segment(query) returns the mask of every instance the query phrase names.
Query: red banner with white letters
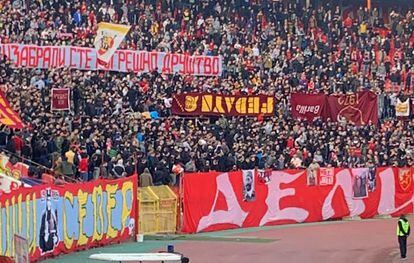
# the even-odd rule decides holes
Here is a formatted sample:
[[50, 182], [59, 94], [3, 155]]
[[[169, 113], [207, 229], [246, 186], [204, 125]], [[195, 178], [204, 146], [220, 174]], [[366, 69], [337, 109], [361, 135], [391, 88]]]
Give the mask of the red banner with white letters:
[[65, 88], [61, 89], [53, 88], [51, 91], [51, 110], [70, 110], [70, 90]]
[[356, 93], [343, 95], [330, 95], [300, 94], [296, 93], [291, 95], [291, 113], [293, 118], [300, 119], [306, 119], [311, 121], [319, 117], [326, 121], [329, 120], [336, 122], [344, 119], [356, 125], [366, 125], [370, 123], [377, 124], [378, 122], [378, 111], [377, 96], [375, 93], [368, 91], [364, 91]]
[[222, 71], [222, 60], [220, 56], [203, 56], [183, 54], [179, 54], [153, 51], [119, 50], [116, 51], [109, 62], [105, 66], [98, 62], [96, 49], [83, 47], [69, 46], [42, 46], [18, 44], [0, 44], [0, 55], [4, 55], [13, 62], [16, 67], [41, 68], [47, 69], [54, 68], [69, 68], [83, 70], [104, 70], [120, 72], [130, 72], [141, 73], [157, 71], [163, 74], [181, 74], [203, 76], [220, 76]]
[[[272, 171], [268, 182], [263, 183], [256, 173], [255, 178], [255, 199], [247, 201], [244, 197], [244, 185], [242, 171], [223, 173], [218, 172], [185, 174], [183, 181], [183, 187], [184, 219], [183, 232], [190, 233], [238, 228], [306, 222], [315, 222], [348, 216], [359, 216], [363, 218], [371, 218], [377, 215], [390, 215], [395, 216], [405, 213], [413, 213], [413, 195], [412, 180], [405, 178], [414, 174], [403, 170], [400, 183], [398, 168], [364, 168], [349, 169], [335, 168], [332, 172], [328, 171], [318, 172], [320, 177], [318, 181], [323, 183], [307, 187], [307, 176], [306, 171], [298, 170]], [[406, 191], [400, 191], [394, 186], [401, 184]]]
[[323, 112], [324, 112], [326, 103], [325, 102], [326, 98], [325, 95], [307, 94], [303, 94], [295, 93], [291, 95], [291, 113], [293, 118], [300, 119], [306, 119], [312, 122], [316, 118], [321, 117]]

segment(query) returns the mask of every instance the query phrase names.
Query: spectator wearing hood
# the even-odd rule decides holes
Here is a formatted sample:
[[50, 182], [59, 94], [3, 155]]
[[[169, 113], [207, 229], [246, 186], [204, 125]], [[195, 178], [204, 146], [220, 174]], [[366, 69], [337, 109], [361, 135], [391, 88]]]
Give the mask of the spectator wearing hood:
[[139, 187], [142, 187], [153, 186], [153, 181], [152, 177], [148, 168], [145, 168], [143, 174], [142, 172], [139, 176]]

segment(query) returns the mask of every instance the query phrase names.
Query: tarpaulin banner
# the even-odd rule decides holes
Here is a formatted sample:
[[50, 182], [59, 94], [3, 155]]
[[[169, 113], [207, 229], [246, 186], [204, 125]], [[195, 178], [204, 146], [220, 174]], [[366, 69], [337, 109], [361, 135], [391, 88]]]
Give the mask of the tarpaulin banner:
[[135, 175], [131, 177], [115, 180], [97, 180], [92, 182], [80, 184], [67, 184], [63, 186], [49, 185], [44, 185], [31, 188], [21, 188], [9, 194], [0, 195], [0, 255], [9, 256], [15, 256], [15, 250], [13, 238], [16, 233], [28, 241], [30, 261], [32, 261], [63, 253], [67, 253], [129, 239], [135, 235], [137, 179]]
[[198, 116], [202, 115], [207, 116], [219, 116], [223, 115], [228, 116], [272, 116], [274, 112], [274, 97], [265, 95], [252, 95], [248, 96], [240, 95], [225, 95], [202, 93], [189, 93], [187, 94], [177, 94], [173, 95], [172, 110], [173, 114], [185, 116]]
[[[382, 167], [375, 170], [375, 176], [367, 175], [371, 170], [362, 168], [352, 169], [335, 168], [332, 179], [320, 181], [325, 183], [307, 187], [307, 176], [305, 170], [294, 170], [272, 171], [268, 182], [262, 183], [257, 175], [255, 179], [255, 200], [245, 201], [243, 189], [243, 178], [242, 171], [238, 171], [226, 173], [213, 172], [205, 173], [193, 173], [185, 174], [183, 178], [183, 203], [184, 217], [183, 232], [190, 233], [228, 229], [305, 222], [315, 222], [349, 216], [359, 216], [363, 218], [371, 218], [377, 215], [390, 215], [394, 216], [413, 212], [413, 196], [412, 179], [404, 182], [404, 191], [399, 191], [394, 187], [399, 175], [398, 168], [392, 168]], [[373, 185], [366, 180], [375, 180], [375, 187], [366, 192], [366, 185]], [[323, 175], [326, 179], [331, 177], [331, 172], [325, 171]]]
[[334, 121], [339, 121], [343, 118], [357, 125], [365, 125], [370, 123], [377, 124], [378, 122], [378, 111], [377, 96], [375, 93], [366, 91], [353, 94], [343, 95], [333, 95], [327, 96], [327, 107], [325, 119], [329, 118]]
[[291, 95], [291, 113], [293, 118], [300, 119], [306, 119], [312, 122], [316, 118], [321, 117], [323, 112], [324, 112], [326, 103], [326, 99], [325, 95], [305, 94], [295, 93]]
[[365, 125], [370, 123], [377, 124], [378, 122], [378, 110], [377, 97], [375, 93], [367, 91], [344, 95], [325, 95], [303, 94], [292, 94], [291, 99], [292, 108], [291, 109], [292, 117], [299, 119], [306, 119], [311, 121], [320, 116], [324, 120], [339, 121], [343, 118], [357, 125]]
[[97, 51], [98, 59], [107, 64], [119, 46], [130, 29], [131, 26], [101, 22], [98, 26], [97, 34], [94, 43], [95, 47]]
[[0, 123], [1, 123], [11, 128], [21, 129], [25, 126], [24, 125], [18, 114], [13, 110], [6, 98], [3, 92], [0, 92]]
[[121, 72], [130, 72], [141, 73], [157, 71], [164, 74], [180, 74], [206, 76], [217, 76], [221, 75], [222, 69], [222, 60], [220, 56], [191, 56], [187, 54], [178, 54], [152, 51], [154, 52], [127, 50], [117, 50], [107, 64], [103, 65], [98, 62], [96, 49], [90, 48], [71, 46], [42, 46], [18, 44], [0, 44], [0, 54], [4, 55], [12, 61], [16, 67], [41, 68], [45, 69], [56, 68], [67, 68], [83, 70], [103, 70]]
[[61, 89], [53, 88], [51, 91], [51, 110], [70, 110], [70, 90], [68, 89]]

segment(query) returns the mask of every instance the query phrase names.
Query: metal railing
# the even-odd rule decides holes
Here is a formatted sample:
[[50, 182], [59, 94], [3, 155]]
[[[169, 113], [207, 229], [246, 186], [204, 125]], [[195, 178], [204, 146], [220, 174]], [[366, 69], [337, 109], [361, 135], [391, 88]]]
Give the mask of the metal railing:
[[39, 168], [47, 173], [51, 175], [56, 179], [58, 178], [62, 178], [66, 182], [71, 182], [76, 183], [81, 182], [75, 178], [70, 177], [56, 171], [50, 168], [35, 162], [31, 160], [17, 154], [9, 151], [3, 148], [2, 150], [1, 148], [1, 152], [4, 152], [9, 158], [12, 157], [16, 158], [18, 162], [20, 162]]

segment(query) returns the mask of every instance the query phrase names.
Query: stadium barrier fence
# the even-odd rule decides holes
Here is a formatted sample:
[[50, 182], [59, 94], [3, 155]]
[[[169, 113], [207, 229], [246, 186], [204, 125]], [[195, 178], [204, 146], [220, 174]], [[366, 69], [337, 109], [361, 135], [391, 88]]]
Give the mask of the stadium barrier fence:
[[139, 210], [138, 217], [139, 227], [138, 234], [144, 234], [169, 233], [175, 233], [177, 228], [177, 217], [178, 199], [177, 195], [173, 192], [169, 186], [152, 186], [150, 187], [142, 187], [138, 188], [138, 204]]

